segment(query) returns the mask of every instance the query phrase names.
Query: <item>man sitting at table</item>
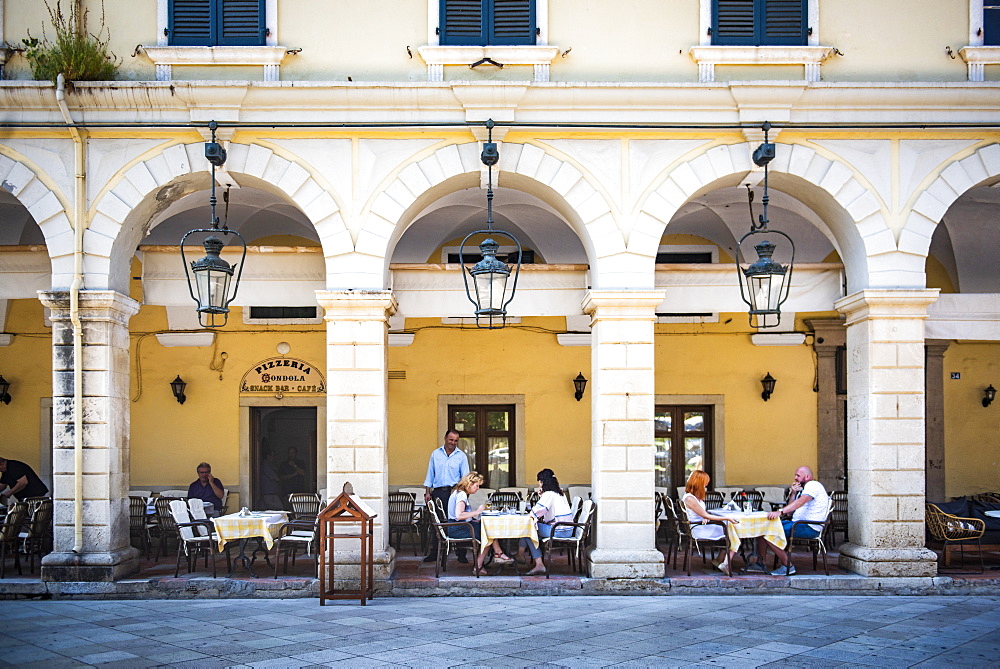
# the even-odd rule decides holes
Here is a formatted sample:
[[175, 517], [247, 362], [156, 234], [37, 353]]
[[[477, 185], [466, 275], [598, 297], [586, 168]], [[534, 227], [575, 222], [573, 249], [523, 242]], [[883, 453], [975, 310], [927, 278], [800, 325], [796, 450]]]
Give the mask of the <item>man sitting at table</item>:
[[215, 511], [221, 511], [223, 507], [222, 499], [226, 493], [223, 485], [219, 479], [212, 476], [210, 464], [203, 462], [198, 465], [197, 469], [198, 479], [190, 484], [187, 495], [188, 498], [196, 498], [213, 504]]
[[[814, 479], [812, 470], [806, 466], [801, 466], [796, 471], [789, 501], [781, 508], [768, 514], [768, 519], [776, 519], [791, 514], [791, 520], [785, 519], [782, 522], [786, 538], [790, 541], [793, 524], [797, 521], [813, 521], [822, 522], [827, 519], [830, 499], [823, 485]], [[764, 560], [768, 546], [773, 550], [782, 566], [770, 574], [774, 575], [794, 575], [797, 571], [790, 563], [787, 553], [783, 550], [766, 541], [763, 537], [758, 537], [758, 551]], [[810, 539], [818, 537], [822, 529], [821, 525], [798, 524], [795, 528], [795, 538]]]

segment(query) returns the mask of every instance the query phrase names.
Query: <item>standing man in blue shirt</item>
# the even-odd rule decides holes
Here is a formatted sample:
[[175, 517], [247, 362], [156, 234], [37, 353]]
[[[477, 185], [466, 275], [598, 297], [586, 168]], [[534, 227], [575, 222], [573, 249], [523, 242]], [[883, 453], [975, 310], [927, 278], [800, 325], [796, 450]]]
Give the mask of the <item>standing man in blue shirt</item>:
[[[433, 498], [439, 500], [446, 510], [452, 488], [470, 471], [468, 457], [458, 446], [460, 434], [450, 429], [444, 436], [444, 444], [431, 453], [424, 485], [425, 489], [425, 502]], [[437, 534], [431, 533], [429, 539], [429, 551], [423, 562], [433, 562], [437, 557]], [[457, 558], [460, 563], [467, 563], [466, 550], [462, 546], [456, 549]]]

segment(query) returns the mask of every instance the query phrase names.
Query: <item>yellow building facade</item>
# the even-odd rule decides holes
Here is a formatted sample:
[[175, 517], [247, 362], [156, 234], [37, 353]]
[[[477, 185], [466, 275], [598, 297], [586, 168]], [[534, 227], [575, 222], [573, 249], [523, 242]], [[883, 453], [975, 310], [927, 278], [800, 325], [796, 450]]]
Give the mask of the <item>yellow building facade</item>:
[[[1, 456], [29, 462], [48, 484], [56, 501], [56, 548], [43, 564], [44, 579], [109, 581], [132, 572], [137, 558], [128, 541], [128, 491], [184, 488], [205, 460], [230, 491], [229, 509], [261, 504], [263, 454], [296, 450], [308, 491], [338, 491], [347, 480], [384, 518], [388, 491], [423, 484], [429, 455], [453, 426], [492, 487], [530, 486], [538, 469], [551, 466], [564, 484], [591, 485], [599, 511], [589, 570], [599, 578], [661, 577], [664, 565], [654, 542], [654, 490], [681, 487], [690, 468], [704, 466], [718, 487], [785, 486], [799, 464], [812, 466], [828, 490], [847, 489], [851, 506], [850, 542], [840, 548], [844, 567], [874, 577], [935, 574], [934, 555], [924, 547], [923, 502], [998, 489], [997, 407], [983, 407], [983, 390], [1000, 379], [1000, 271], [995, 254], [1000, 175], [1000, 53], [990, 7], [977, 0], [910, 3], [904, 17], [892, 3], [860, 4], [852, 0], [746, 1], [735, 15], [712, 0], [581, 2], [562, 0], [251, 1], [85, 0], [90, 30], [106, 37], [120, 61], [115, 81], [34, 81], [27, 53], [6, 49], [0, 109], [0, 372], [11, 385]], [[769, 120], [777, 154], [769, 166], [770, 224], [797, 245], [791, 290], [778, 328], [751, 328], [737, 282], [735, 246], [761, 212], [764, 171], [750, 159]], [[490, 179], [496, 227], [516, 234], [525, 252], [508, 325], [500, 330], [477, 329], [456, 257], [464, 237], [483, 226]], [[178, 245], [186, 231], [208, 226], [213, 175], [219, 218], [249, 245], [239, 288], [225, 328], [200, 328]], [[9, 45], [54, 32], [44, 2], [2, 0], [2, 38]], [[228, 159], [215, 171], [204, 156], [212, 120]], [[378, 520], [379, 574], [390, 575], [395, 554]], [[489, 175], [479, 156], [488, 137], [499, 144], [499, 162]], [[175, 376], [187, 383], [183, 404], [170, 393]], [[778, 379], [772, 397], [762, 400], [761, 378]], [[581, 401], [574, 397], [573, 378], [589, 379]]]

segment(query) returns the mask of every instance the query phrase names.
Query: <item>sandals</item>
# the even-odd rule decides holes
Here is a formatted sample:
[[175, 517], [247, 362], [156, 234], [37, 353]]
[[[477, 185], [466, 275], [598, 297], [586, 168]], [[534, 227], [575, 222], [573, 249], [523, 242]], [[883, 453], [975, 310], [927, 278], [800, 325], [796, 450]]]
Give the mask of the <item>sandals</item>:
[[525, 575], [528, 576], [545, 575], [547, 570], [543, 567], [541, 568], [535, 568], [526, 573]]
[[505, 565], [514, 563], [513, 559], [504, 554], [499, 555], [494, 557], [493, 561], [497, 564]]

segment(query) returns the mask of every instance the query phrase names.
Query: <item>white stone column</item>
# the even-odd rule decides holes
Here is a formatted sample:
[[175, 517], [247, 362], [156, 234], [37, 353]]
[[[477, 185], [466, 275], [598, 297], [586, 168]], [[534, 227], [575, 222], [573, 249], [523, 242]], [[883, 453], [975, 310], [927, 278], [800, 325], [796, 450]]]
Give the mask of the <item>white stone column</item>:
[[68, 292], [40, 292], [40, 301], [51, 310], [53, 353], [53, 455], [54, 551], [42, 559], [41, 578], [47, 581], [112, 581], [138, 571], [138, 551], [129, 544], [129, 436], [130, 432], [129, 353], [128, 320], [140, 309], [137, 301], [114, 291], [85, 291], [80, 292], [80, 317], [82, 321], [83, 415], [83, 532], [82, 551], [75, 553], [75, 494], [73, 325], [70, 320], [70, 297]]
[[592, 487], [597, 506], [596, 542], [589, 556], [591, 575], [596, 578], [661, 578], [664, 574], [663, 556], [655, 547], [654, 502], [654, 423], [655, 401], [654, 366], [654, 340], [655, 308], [664, 300], [662, 290], [593, 290], [585, 297], [582, 309], [592, 317], [592, 373], [591, 388], [592, 418]]
[[395, 551], [388, 545], [387, 374], [388, 319], [396, 310], [398, 304], [390, 291], [352, 291], [317, 291], [317, 300], [324, 309], [327, 328], [327, 488], [329, 497], [334, 497], [342, 490], [345, 482], [351, 482], [356, 494], [378, 514], [374, 524], [375, 580], [386, 580], [392, 574]]
[[865, 576], [933, 576], [936, 572], [936, 555], [925, 547], [924, 504], [925, 457], [924, 434], [924, 321], [927, 307], [937, 298], [938, 290], [865, 290], [839, 300], [835, 307], [846, 315], [848, 384], [848, 465], [850, 542], [841, 546], [841, 566]]

